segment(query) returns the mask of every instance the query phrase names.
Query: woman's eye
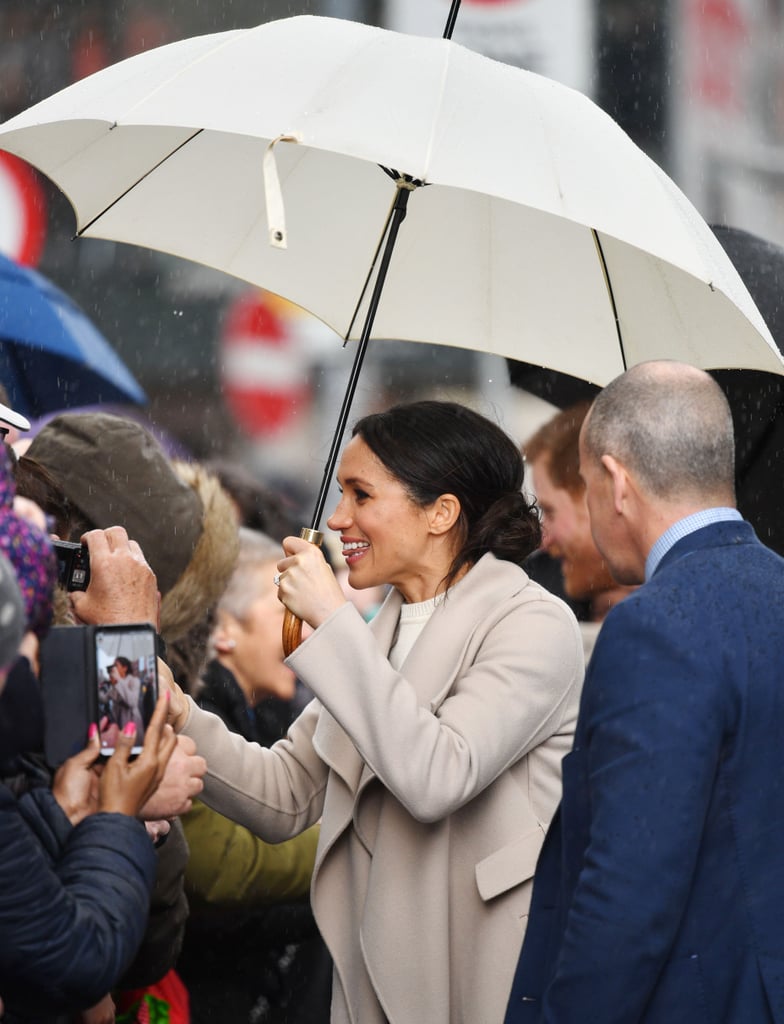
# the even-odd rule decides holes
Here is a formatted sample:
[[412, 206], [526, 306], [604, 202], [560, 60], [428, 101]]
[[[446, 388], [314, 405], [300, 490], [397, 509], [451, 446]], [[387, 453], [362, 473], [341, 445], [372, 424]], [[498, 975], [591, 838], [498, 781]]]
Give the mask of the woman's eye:
[[354, 491], [356, 501], [361, 501], [369, 497], [367, 493], [361, 490], [357, 489]]

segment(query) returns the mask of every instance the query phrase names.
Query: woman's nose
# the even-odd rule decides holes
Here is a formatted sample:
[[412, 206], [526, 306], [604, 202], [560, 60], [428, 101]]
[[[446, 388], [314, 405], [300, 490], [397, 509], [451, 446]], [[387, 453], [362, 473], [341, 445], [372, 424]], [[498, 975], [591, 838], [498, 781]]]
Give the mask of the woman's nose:
[[346, 528], [350, 521], [350, 517], [347, 511], [344, 499], [341, 499], [327, 521], [328, 528], [334, 531], [339, 531]]

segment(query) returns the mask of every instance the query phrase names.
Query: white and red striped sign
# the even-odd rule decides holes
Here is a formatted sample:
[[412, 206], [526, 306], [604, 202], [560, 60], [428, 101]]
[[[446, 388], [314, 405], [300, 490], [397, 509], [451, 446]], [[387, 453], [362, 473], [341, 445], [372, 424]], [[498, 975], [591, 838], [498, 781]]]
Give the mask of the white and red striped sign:
[[251, 437], [274, 435], [290, 424], [293, 419], [307, 410], [310, 404], [309, 368], [299, 338], [300, 323], [308, 316], [297, 307], [269, 293], [255, 290], [238, 298], [229, 309], [222, 334], [221, 365], [224, 395], [231, 413], [244, 432]]
[[9, 153], [0, 151], [0, 251], [17, 262], [31, 266], [38, 265], [43, 248], [46, 232], [46, 204], [44, 191], [35, 171], [25, 162]]

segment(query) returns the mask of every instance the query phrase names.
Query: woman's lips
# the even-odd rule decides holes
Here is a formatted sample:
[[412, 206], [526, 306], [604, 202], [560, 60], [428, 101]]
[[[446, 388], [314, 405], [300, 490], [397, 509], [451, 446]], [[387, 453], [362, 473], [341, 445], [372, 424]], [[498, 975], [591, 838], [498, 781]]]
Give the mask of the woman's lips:
[[364, 541], [343, 540], [342, 553], [348, 565], [351, 566], [361, 559], [369, 548], [369, 544]]

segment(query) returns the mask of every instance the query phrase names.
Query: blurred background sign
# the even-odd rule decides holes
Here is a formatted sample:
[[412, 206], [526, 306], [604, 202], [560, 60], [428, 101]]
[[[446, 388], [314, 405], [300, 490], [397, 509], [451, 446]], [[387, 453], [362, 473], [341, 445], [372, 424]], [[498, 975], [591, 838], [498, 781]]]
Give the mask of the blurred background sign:
[[236, 422], [246, 435], [252, 438], [270, 437], [286, 429], [296, 417], [306, 413], [310, 402], [308, 365], [304, 357], [300, 328], [305, 316], [296, 306], [277, 296], [259, 289], [241, 295], [232, 301], [227, 312], [222, 333], [221, 371], [225, 401]]
[[672, 149], [674, 173], [682, 188], [709, 221], [740, 226], [780, 244], [784, 239], [784, 15], [783, 5], [765, 0], [682, 0], [672, 6], [672, 33], [679, 43], [673, 51]]
[[[453, 35], [455, 41], [491, 58], [550, 77], [590, 95], [592, 90], [594, 15], [595, 4], [589, 0], [463, 0]], [[385, 27], [406, 33], [435, 37], [442, 35], [451, 4], [449, 0], [388, 0], [385, 6]]]
[[27, 163], [8, 153], [0, 151], [0, 252], [25, 265], [36, 266], [40, 260], [46, 235], [47, 211], [44, 191], [36, 173]]

